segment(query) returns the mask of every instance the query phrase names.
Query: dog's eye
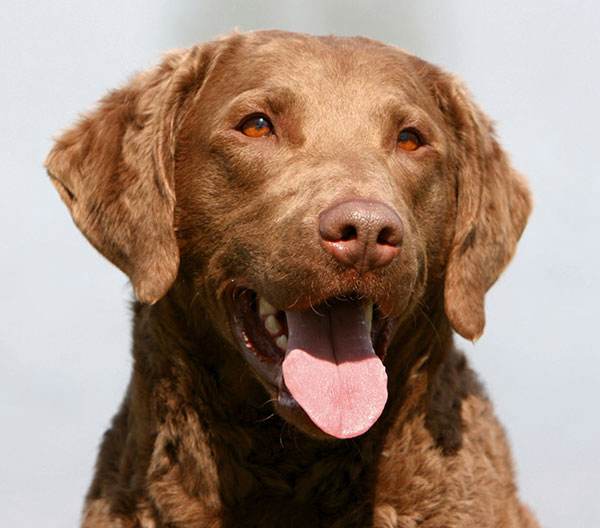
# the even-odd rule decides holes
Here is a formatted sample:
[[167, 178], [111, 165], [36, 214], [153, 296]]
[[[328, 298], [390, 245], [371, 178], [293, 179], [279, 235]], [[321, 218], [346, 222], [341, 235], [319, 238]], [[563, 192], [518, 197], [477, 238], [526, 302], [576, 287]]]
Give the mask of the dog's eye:
[[238, 129], [245, 135], [252, 138], [261, 138], [274, 134], [274, 127], [268, 118], [264, 115], [255, 115], [244, 119]]
[[424, 143], [418, 131], [412, 128], [408, 128], [401, 131], [398, 137], [398, 144], [403, 150], [408, 151], [414, 151], [421, 147]]

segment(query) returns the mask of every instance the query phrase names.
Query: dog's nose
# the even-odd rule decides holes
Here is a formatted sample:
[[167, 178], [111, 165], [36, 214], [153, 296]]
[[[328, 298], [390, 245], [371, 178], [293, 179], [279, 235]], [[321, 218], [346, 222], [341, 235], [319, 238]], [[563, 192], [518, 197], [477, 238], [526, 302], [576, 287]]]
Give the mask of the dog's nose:
[[388, 265], [398, 255], [403, 235], [403, 226], [401, 220], [395, 211], [382, 202], [356, 199], [337, 204], [323, 211], [319, 217], [319, 229], [322, 247], [336, 258], [344, 266], [354, 268], [360, 272], [364, 272]]

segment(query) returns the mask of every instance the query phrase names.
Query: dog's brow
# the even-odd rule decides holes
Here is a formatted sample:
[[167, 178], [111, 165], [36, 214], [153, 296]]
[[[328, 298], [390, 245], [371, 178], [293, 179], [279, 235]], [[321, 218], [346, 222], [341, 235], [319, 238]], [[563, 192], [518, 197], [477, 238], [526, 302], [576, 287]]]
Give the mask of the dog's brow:
[[298, 98], [292, 89], [286, 87], [268, 85], [264, 87], [248, 89], [237, 95], [227, 106], [226, 113], [237, 110], [242, 111], [245, 109], [252, 111], [259, 107], [265, 107], [272, 112], [276, 114], [281, 113], [286, 108], [293, 106], [296, 102]]

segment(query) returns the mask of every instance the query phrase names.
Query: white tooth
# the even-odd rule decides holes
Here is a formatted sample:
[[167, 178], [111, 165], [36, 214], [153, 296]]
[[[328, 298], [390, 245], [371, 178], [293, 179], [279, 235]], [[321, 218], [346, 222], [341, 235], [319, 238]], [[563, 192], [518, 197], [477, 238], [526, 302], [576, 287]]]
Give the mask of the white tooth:
[[280, 335], [275, 341], [276, 345], [281, 349], [286, 352], [287, 348], [288, 339], [286, 335]]
[[282, 328], [274, 315], [268, 315], [264, 322], [264, 325], [268, 332], [273, 336], [275, 336], [281, 333]]
[[262, 317], [266, 317], [269, 315], [274, 315], [278, 312], [277, 311], [270, 303], [263, 298], [259, 298], [259, 315]]
[[368, 333], [370, 334], [372, 327], [373, 306], [373, 302], [369, 302], [364, 305], [365, 315], [365, 320], [367, 325]]

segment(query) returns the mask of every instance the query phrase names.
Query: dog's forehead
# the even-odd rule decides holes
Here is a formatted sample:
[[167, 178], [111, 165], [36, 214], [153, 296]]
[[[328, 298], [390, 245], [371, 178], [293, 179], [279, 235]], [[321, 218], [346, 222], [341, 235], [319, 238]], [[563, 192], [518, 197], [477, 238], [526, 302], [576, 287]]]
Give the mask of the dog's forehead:
[[266, 31], [246, 34], [237, 41], [221, 65], [223, 74], [231, 80], [235, 78], [233, 85], [238, 85], [238, 91], [269, 86], [290, 87], [295, 93], [307, 97], [355, 97], [364, 100], [391, 97], [412, 102], [425, 98], [427, 94], [419, 73], [424, 66], [421, 60], [416, 64], [414, 57], [398, 48], [360, 37], [320, 37], [291, 33]]

